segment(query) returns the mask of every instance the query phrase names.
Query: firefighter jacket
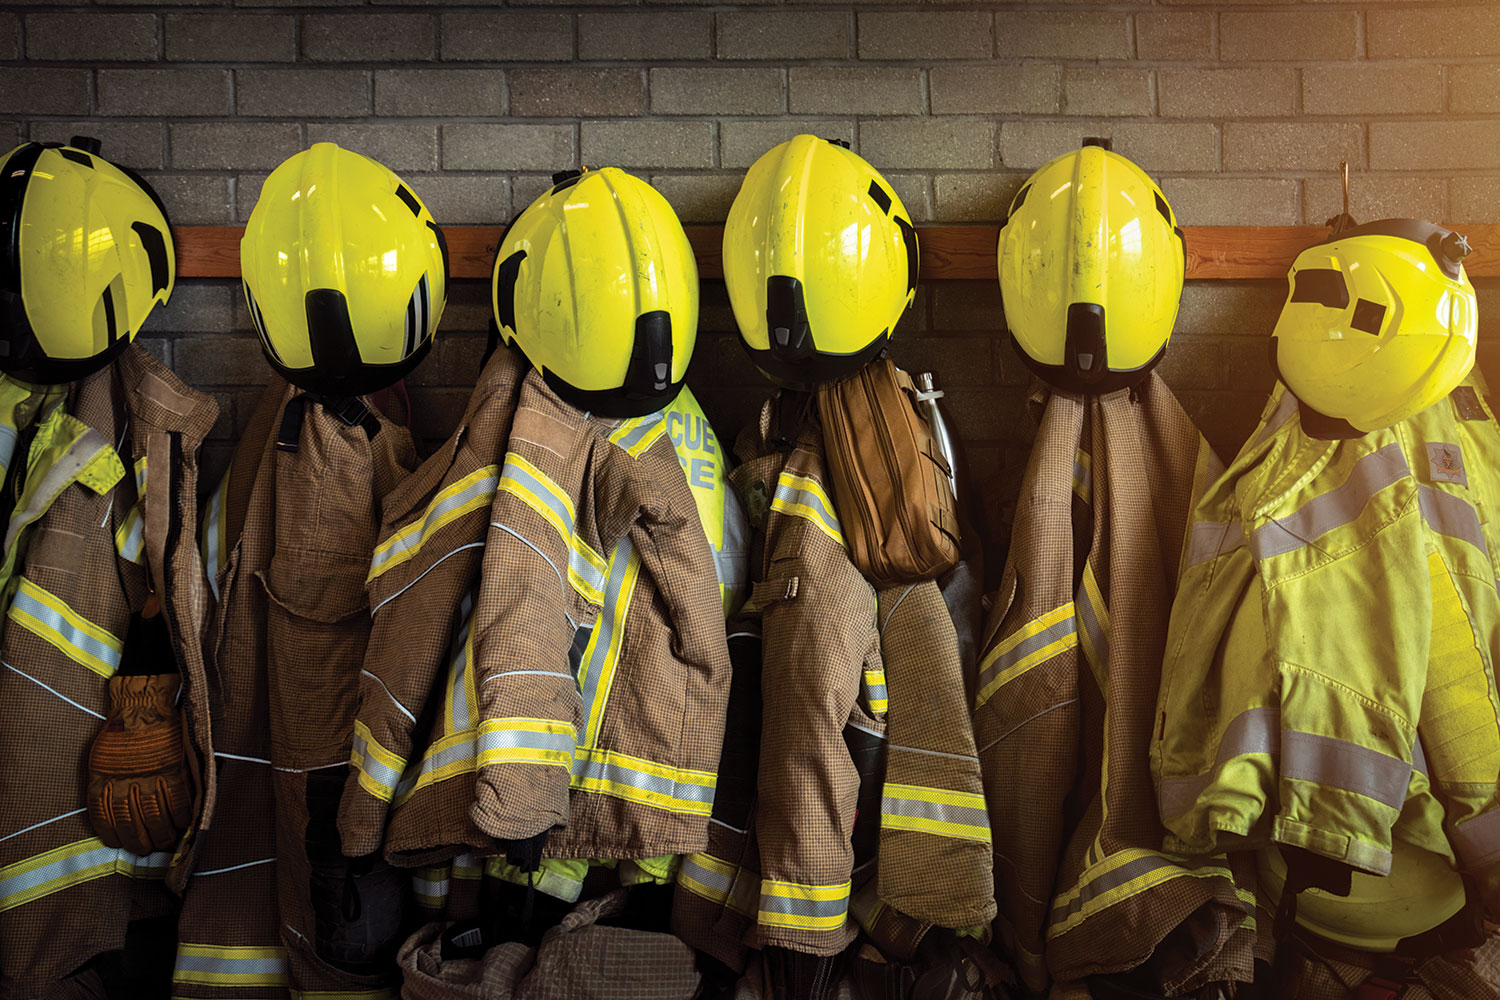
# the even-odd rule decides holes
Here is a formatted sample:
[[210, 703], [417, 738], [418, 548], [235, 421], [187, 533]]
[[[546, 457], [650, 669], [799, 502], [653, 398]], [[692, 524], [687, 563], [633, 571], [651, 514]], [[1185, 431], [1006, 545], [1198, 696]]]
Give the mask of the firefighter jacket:
[[340, 941], [350, 933], [339, 915], [346, 891], [359, 893], [363, 921], [386, 919], [392, 946], [398, 934], [401, 875], [387, 870], [395, 899], [381, 900], [377, 872], [343, 871], [333, 820], [349, 758], [356, 694], [370, 625], [364, 583], [385, 496], [417, 464], [411, 434], [360, 400], [324, 401], [273, 377], [248, 424], [228, 472], [205, 508], [200, 546], [218, 601], [206, 638], [220, 805], [204, 841], [181, 915], [174, 996], [211, 999], [286, 996], [288, 985], [299, 992], [337, 991], [345, 997], [386, 995], [373, 955], [360, 962]]
[[186, 833], [174, 851], [137, 856], [103, 846], [85, 817], [85, 783], [87, 753], [107, 710], [106, 682], [118, 666], [129, 622], [146, 606], [149, 586], [156, 586], [179, 662], [162, 671], [180, 670], [190, 759], [199, 769], [194, 822], [207, 825], [214, 814], [214, 761], [200, 638], [210, 598], [195, 539], [198, 448], [217, 416], [213, 400], [186, 387], [140, 344], [129, 347], [110, 367], [68, 386], [64, 402], [48, 389], [22, 395], [13, 381], [0, 380], [8, 420], [0, 424], [0, 450], [8, 460], [5, 613], [0, 675], [0, 813], [0, 958], [5, 996], [36, 997], [100, 953], [122, 948], [131, 918], [170, 913], [170, 890], [182, 891], [199, 845], [196, 827]]
[[1500, 915], [1500, 711], [1494, 671], [1500, 636], [1497, 578], [1500, 436], [1492, 413], [1472, 385], [1462, 385], [1447, 399], [1392, 427], [1353, 437], [1314, 436], [1320, 420], [1279, 385], [1254, 436], [1195, 509], [1169, 631], [1150, 758], [1168, 849], [1203, 856], [1228, 849], [1288, 845], [1374, 875], [1388, 874], [1396, 847], [1431, 852], [1473, 879], [1491, 921]]
[[935, 582], [874, 590], [850, 560], [823, 465], [821, 429], [811, 412], [791, 413], [807, 397], [784, 394], [765, 403], [758, 425], [745, 429], [735, 450], [742, 463], [730, 476], [746, 503], [752, 525], [751, 598], [729, 627], [736, 660], [735, 704], [725, 742], [724, 796], [716, 806], [708, 849], [685, 859], [679, 876], [673, 930], [732, 968], [744, 967], [747, 947], [779, 947], [810, 955], [836, 955], [855, 937], [861, 924], [893, 929], [872, 936], [897, 953], [913, 950], [927, 927], [973, 928], [994, 917], [990, 840], [953, 622]]
[[[566, 405], [502, 348], [489, 363], [460, 431], [392, 501], [369, 574], [374, 623], [355, 733], [354, 769], [339, 818], [346, 851], [372, 851], [382, 840], [392, 861], [410, 866], [502, 853], [503, 843], [547, 832], [546, 856], [557, 858], [648, 859], [702, 849], [714, 792], [730, 670], [714, 556], [699, 522], [696, 503], [661, 414], [617, 422], [593, 418]], [[473, 590], [472, 623], [464, 629], [464, 597]]]
[[1249, 931], [1240, 932], [1255, 902], [1251, 891], [1238, 888], [1225, 857], [1200, 860], [1164, 851], [1147, 762], [1160, 661], [1191, 498], [1215, 478], [1222, 467], [1164, 382], [1153, 374], [1136, 388], [1093, 397], [1052, 391], [1035, 381], [1029, 399], [1039, 427], [1018, 500], [1008, 558], [989, 618], [975, 686], [974, 720], [995, 844], [998, 944], [1011, 955], [1028, 990], [1045, 993], [1050, 982], [1135, 969], [1160, 949], [1151, 969], [1171, 996], [1209, 981], [1253, 978]]

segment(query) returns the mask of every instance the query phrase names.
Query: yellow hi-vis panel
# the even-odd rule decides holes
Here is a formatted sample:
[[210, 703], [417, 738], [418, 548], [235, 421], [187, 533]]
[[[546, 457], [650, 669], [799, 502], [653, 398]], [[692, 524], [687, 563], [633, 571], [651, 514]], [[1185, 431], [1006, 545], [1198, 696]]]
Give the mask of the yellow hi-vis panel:
[[726, 481], [727, 469], [726, 457], [710, 424], [689, 388], [685, 385], [674, 401], [661, 412], [666, 428], [693, 493], [703, 528], [713, 550], [726, 615], [737, 609], [747, 589], [748, 527], [742, 507]]

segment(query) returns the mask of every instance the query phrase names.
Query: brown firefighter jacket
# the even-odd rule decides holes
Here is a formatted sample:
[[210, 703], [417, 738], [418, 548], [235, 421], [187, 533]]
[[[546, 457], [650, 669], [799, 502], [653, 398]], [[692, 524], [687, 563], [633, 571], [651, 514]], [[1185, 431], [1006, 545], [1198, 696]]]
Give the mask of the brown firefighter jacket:
[[1166, 385], [1154, 374], [1136, 388], [1088, 398], [1034, 384], [1031, 399], [1041, 421], [1017, 507], [1008, 559], [989, 619], [978, 670], [974, 719], [994, 837], [997, 897], [996, 946], [1010, 953], [1028, 989], [1044, 993], [1051, 978], [1062, 982], [1134, 968], [1149, 960], [1164, 990], [1194, 989], [1206, 981], [1251, 978], [1250, 933], [1241, 931], [1255, 898], [1237, 885], [1224, 857], [1191, 859], [1160, 851], [1164, 833], [1156, 811], [1147, 755], [1179, 554], [1192, 503], [1222, 467]]
[[908, 958], [927, 927], [975, 928], [994, 917], [989, 831], [954, 626], [935, 582], [874, 591], [849, 558], [823, 464], [821, 427], [805, 412], [796, 431], [784, 432], [801, 397], [785, 394], [764, 404], [758, 425], [745, 429], [735, 450], [742, 463], [731, 475], [753, 526], [750, 601], [731, 625], [732, 643], [760, 633], [762, 648], [760, 676], [737, 665], [735, 704], [726, 740], [725, 793], [716, 809], [708, 849], [684, 860], [674, 907], [674, 931], [735, 970], [745, 966], [747, 947], [779, 947], [811, 955], [836, 955], [865, 927], [889, 958]]
[[[730, 671], [713, 552], [699, 524], [696, 504], [660, 415], [619, 422], [599, 420], [566, 405], [503, 348], [491, 359], [458, 433], [394, 498], [373, 560], [370, 586], [375, 623], [361, 696], [354, 765], [339, 819], [347, 852], [365, 852], [382, 843], [393, 862], [413, 866], [500, 852], [502, 843], [549, 831], [545, 855], [556, 858], [642, 859], [702, 849], [714, 793]], [[469, 592], [475, 592], [469, 628], [460, 626]]]
[[[205, 508], [201, 546], [218, 600], [206, 642], [218, 769], [218, 811], [203, 843], [181, 916], [174, 996], [211, 999], [286, 996], [288, 986], [302, 992], [336, 990], [343, 997], [387, 995], [375, 970], [351, 970], [329, 963], [332, 929], [314, 915], [314, 894], [343, 893], [342, 879], [330, 887], [329, 852], [338, 857], [333, 815], [347, 769], [356, 698], [370, 624], [364, 583], [385, 497], [417, 463], [411, 433], [358, 400], [324, 404], [273, 376], [242, 438], [229, 471]], [[392, 936], [401, 915], [391, 912]]]
[[142, 346], [132, 345], [111, 366], [70, 386], [65, 406], [38, 417], [28, 454], [17, 447], [11, 462], [27, 462], [25, 478], [6, 530], [7, 603], [0, 653], [0, 832], [0, 958], [4, 996], [39, 996], [96, 955], [122, 947], [131, 917], [168, 914], [172, 901], [161, 885], [182, 892], [199, 843], [194, 828], [181, 839], [175, 851], [138, 856], [102, 845], [84, 812], [87, 752], [107, 712], [106, 682], [118, 665], [129, 622], [146, 605], [150, 577], [159, 592], [178, 660], [184, 684], [181, 704], [200, 781], [194, 812], [197, 824], [209, 823], [214, 807], [214, 757], [200, 637], [210, 598], [195, 538], [198, 448], [218, 414], [213, 400], [186, 387]]

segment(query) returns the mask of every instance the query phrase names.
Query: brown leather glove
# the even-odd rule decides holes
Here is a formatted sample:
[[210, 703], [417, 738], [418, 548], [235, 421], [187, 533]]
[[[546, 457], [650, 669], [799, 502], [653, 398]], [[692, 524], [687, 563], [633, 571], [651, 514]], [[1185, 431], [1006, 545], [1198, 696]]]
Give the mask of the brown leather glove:
[[107, 847], [120, 847], [138, 856], [172, 849], [191, 821], [193, 789], [184, 747], [183, 723], [175, 703], [181, 680], [177, 673], [110, 677], [108, 684], [109, 716], [90, 749], [87, 794], [88, 815], [96, 833]]

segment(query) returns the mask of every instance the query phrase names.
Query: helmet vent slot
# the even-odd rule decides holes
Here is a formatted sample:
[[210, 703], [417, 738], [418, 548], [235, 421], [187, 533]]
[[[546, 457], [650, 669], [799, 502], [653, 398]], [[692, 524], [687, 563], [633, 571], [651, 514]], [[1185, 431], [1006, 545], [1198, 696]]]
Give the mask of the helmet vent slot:
[[1344, 274], [1336, 269], [1321, 268], [1300, 270], [1295, 275], [1294, 286], [1290, 301], [1296, 303], [1316, 303], [1329, 308], [1342, 309], [1347, 307], [1350, 301]]
[[1006, 221], [1018, 211], [1023, 204], [1032, 186], [1029, 182], [1021, 187], [1014, 197], [1007, 212]]
[[881, 187], [877, 181], [872, 180], [869, 187], [868, 193], [871, 199], [878, 205], [884, 214], [889, 214], [892, 201], [891, 196]]
[[425, 271], [419, 280], [409, 301], [406, 313], [406, 326], [402, 357], [410, 357], [426, 334], [431, 315], [429, 277]]
[[113, 282], [104, 288], [100, 301], [100, 310], [102, 315], [106, 345], [111, 345], [115, 343], [119, 336], [118, 324], [115, 307]]
[[164, 236], [158, 228], [141, 221], [137, 221], [132, 224], [132, 229], [139, 238], [142, 248], [147, 256], [151, 271], [153, 294], [158, 294], [168, 288], [169, 280], [169, 263]]
[[497, 320], [502, 327], [514, 331], [516, 326], [514, 296], [521, 264], [527, 255], [525, 250], [518, 250], [503, 261], [497, 269], [495, 283]]
[[1154, 192], [1155, 207], [1159, 213], [1169, 226], [1174, 226], [1171, 210], [1161, 194]]
[[1387, 309], [1384, 305], [1362, 298], [1357, 301], [1350, 324], [1355, 329], [1374, 335], [1378, 334]]
[[66, 159], [79, 164], [90, 169], [94, 169], [94, 164], [92, 158], [86, 153], [66, 147], [58, 148], [59, 154]]
[[421, 205], [413, 193], [403, 184], [398, 186], [395, 193], [411, 211], [414, 217], [419, 217], [421, 213]]
[[434, 222], [429, 220], [426, 224], [434, 233], [440, 251], [444, 272], [445, 296], [451, 271], [448, 246], [442, 229]]
[[915, 291], [917, 283], [919, 263], [918, 252], [918, 240], [915, 228], [906, 220], [896, 216], [894, 220], [901, 232], [907, 255], [907, 293], [911, 295]]

